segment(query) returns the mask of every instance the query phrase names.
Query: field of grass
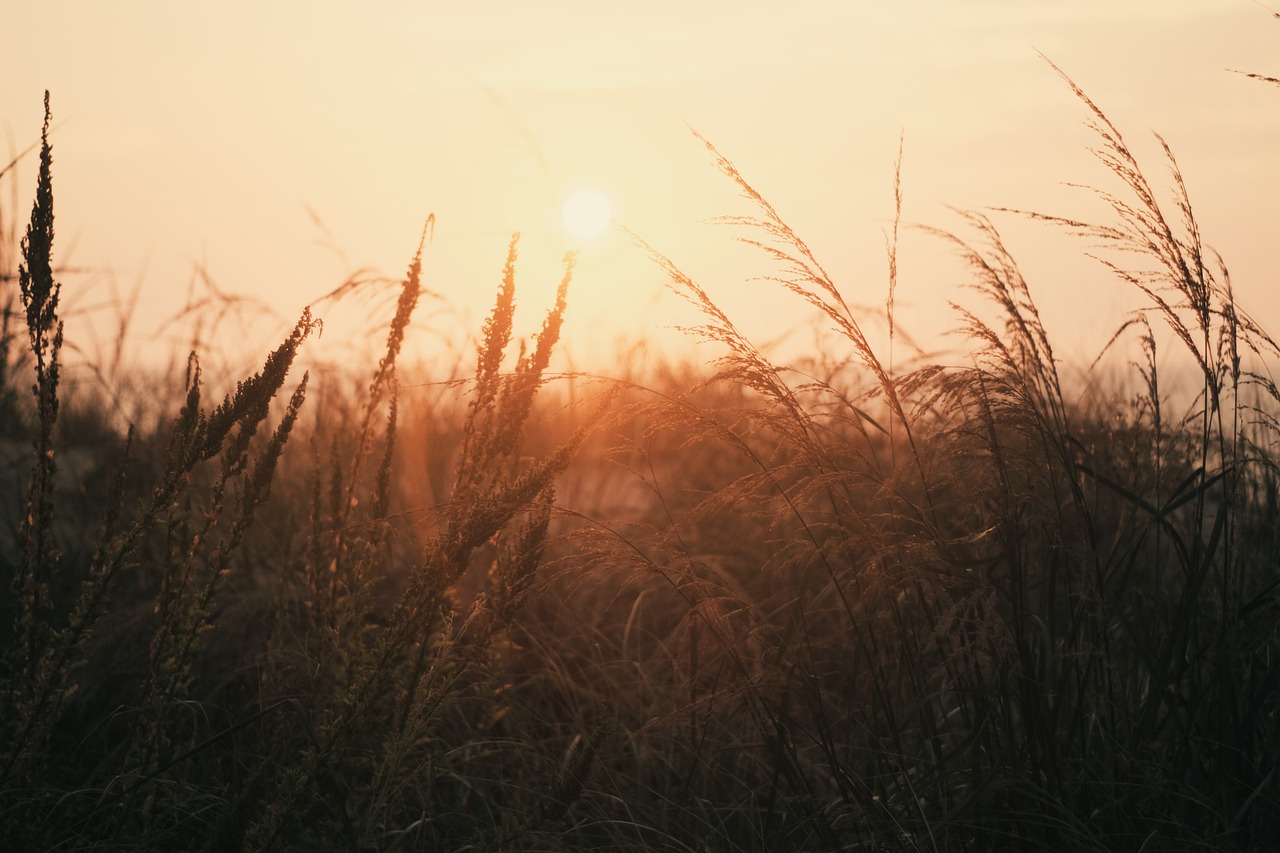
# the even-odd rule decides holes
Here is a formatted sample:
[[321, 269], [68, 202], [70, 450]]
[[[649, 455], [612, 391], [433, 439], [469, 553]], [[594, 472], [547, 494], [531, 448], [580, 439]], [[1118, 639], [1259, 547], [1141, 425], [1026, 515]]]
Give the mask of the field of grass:
[[[712, 159], [757, 211], [729, 221], [759, 248], [766, 272], [820, 314], [832, 337], [804, 363], [782, 364], [742, 335], [705, 290], [654, 249], [673, 289], [698, 308], [719, 360], [593, 377], [550, 374], [574, 262], [534, 339], [512, 340], [518, 245], [514, 239], [487, 319], [465, 368], [401, 363], [402, 344], [413, 329], [430, 221], [386, 318], [383, 356], [358, 374], [298, 375], [320, 324], [310, 313], [225, 396], [205, 387], [199, 351], [145, 406], [121, 408], [101, 393], [65, 387], [47, 114], [31, 217], [20, 241], [11, 215], [0, 223], [4, 314], [0, 353], [0, 501], [0, 848], [10, 850], [815, 850], [1270, 850], [1280, 835], [1280, 469], [1276, 343], [1246, 313], [1201, 237], [1180, 174], [1158, 185], [1133, 156], [1118, 127], [1077, 90], [1116, 188], [1101, 192], [1114, 216], [1100, 225], [1049, 219], [1102, 245], [1109, 274], [1147, 300], [1112, 340], [1108, 394], [1067, 389], [1028, 283], [989, 218], [971, 214], [964, 235], [942, 234], [969, 263], [971, 291], [955, 296], [970, 355], [948, 367], [911, 357], [896, 330], [896, 217], [883, 315], [859, 317], [800, 237], [709, 143]], [[878, 352], [862, 329], [872, 320], [889, 326], [889, 349]], [[138, 424], [116, 426], [120, 411], [144, 412]]]

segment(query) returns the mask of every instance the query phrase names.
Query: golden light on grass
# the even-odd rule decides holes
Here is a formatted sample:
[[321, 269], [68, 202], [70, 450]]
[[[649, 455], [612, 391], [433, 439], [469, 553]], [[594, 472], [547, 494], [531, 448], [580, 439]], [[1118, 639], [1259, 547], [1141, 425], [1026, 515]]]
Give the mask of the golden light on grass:
[[[1275, 849], [1280, 830], [1280, 379], [1280, 342], [1248, 306], [1273, 276], [1232, 274], [1211, 243], [1227, 226], [1273, 255], [1276, 216], [1199, 217], [1191, 187], [1217, 188], [1229, 203], [1267, 174], [1206, 90], [1155, 71], [1127, 99], [1148, 101], [1148, 84], [1190, 101], [1208, 160], [1239, 162], [1229, 173], [1174, 159], [1175, 145], [1100, 107], [1129, 89], [1121, 78], [1093, 72], [1099, 100], [1047, 58], [1054, 86], [1010, 92], [999, 56], [1023, 47], [1004, 9], [945, 13], [937, 32], [861, 8], [837, 21], [761, 3], [728, 20], [680, 3], [647, 39], [615, 14], [505, 1], [443, 21], [432, 15], [354, 15], [333, 48], [369, 43], [370, 56], [290, 51], [338, 28], [272, 5], [280, 35], [245, 55], [263, 120], [223, 78], [212, 94], [249, 132], [241, 143], [201, 148], [222, 117], [184, 123], [174, 111], [211, 79], [222, 40], [153, 38], [172, 58], [120, 43], [104, 14], [82, 52], [61, 38], [57, 17], [9, 28], [40, 49], [10, 62], [23, 79], [137, 53], [103, 112], [76, 107], [57, 125], [46, 90], [38, 138], [0, 161], [0, 850], [191, 849], [383, 849], [908, 849]], [[211, 248], [246, 230], [267, 238], [226, 291], [197, 263], [180, 313], [158, 325], [133, 318], [150, 296], [117, 288], [114, 267], [75, 264], [54, 241], [57, 227], [76, 234], [92, 200], [134, 236], [165, 246], [164, 221], [208, 209]], [[876, 115], [860, 92], [908, 75], [942, 101], [951, 141], [929, 143]], [[1027, 172], [1026, 184], [1065, 181], [1087, 208], [986, 183], [1012, 159], [1078, 145], [1065, 174]], [[1133, 66], [1157, 67], [1105, 13], [1047, 12], [1042, 27], [1102, 38]], [[1246, 69], [1237, 84], [1279, 94], [1270, 52], [1214, 55], [1194, 27], [1190, 67]], [[300, 199], [343, 282], [309, 277], [283, 223]], [[705, 136], [690, 122], [667, 144], [681, 92], [722, 91]], [[990, 117], [948, 52], [952, 42], [998, 72]], [[369, 249], [402, 240], [394, 267], [349, 265], [341, 235], [355, 228]], [[297, 321], [264, 303], [274, 256], [299, 287]], [[934, 225], [944, 166], [984, 191]], [[1132, 33], [1169, 35], [1169, 0], [1131, 0]], [[348, 156], [300, 157], [331, 126], [353, 134]], [[514, 38], [477, 69], [465, 61], [503, 22]], [[135, 218], [115, 200], [159, 184], [170, 190]], [[947, 339], [916, 333], [936, 302], [946, 314]], [[449, 74], [433, 83], [405, 61], [422, 54]], [[247, 338], [256, 314], [279, 330], [264, 347]], [[688, 72], [651, 60], [655, 49], [699, 60]], [[1280, 128], [1254, 124], [1256, 150], [1271, 153]], [[877, 45], [861, 73], [831, 63]], [[111, 325], [71, 325], [104, 303]], [[917, 48], [892, 66], [891, 33]], [[253, 59], [289, 59], [279, 79]], [[356, 39], [361, 20], [395, 28]], [[643, 49], [632, 66], [617, 51], [628, 40]], [[344, 181], [351, 196], [308, 197]], [[387, 80], [347, 78], [366, 63]], [[879, 183], [844, 167], [867, 160]], [[295, 206], [273, 212], [271, 186]]]
[[612, 214], [609, 202], [603, 195], [594, 190], [582, 190], [568, 197], [562, 207], [562, 220], [567, 230], [577, 238], [594, 238], [603, 233], [609, 226], [612, 221]]

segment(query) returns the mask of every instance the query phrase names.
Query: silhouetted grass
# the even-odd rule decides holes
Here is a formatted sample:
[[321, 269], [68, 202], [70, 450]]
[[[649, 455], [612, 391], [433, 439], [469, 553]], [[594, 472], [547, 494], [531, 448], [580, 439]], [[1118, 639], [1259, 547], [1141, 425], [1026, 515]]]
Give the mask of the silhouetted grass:
[[[1098, 225], [1033, 214], [1113, 247], [1108, 271], [1147, 300], [1109, 344], [1137, 353], [1114, 393], [1072, 400], [1032, 293], [991, 217], [969, 214], [963, 234], [938, 233], [967, 261], [975, 303], [956, 308], [973, 347], [961, 367], [902, 360], [895, 300], [900, 191], [896, 193], [884, 318], [859, 315], [808, 247], [726, 157], [701, 140], [756, 213], [725, 220], [763, 253], [775, 281], [818, 313], [840, 343], [799, 366], [780, 363], [740, 332], [711, 295], [654, 248], [653, 257], [705, 319], [693, 333], [721, 347], [715, 364], [593, 379], [546, 393], [573, 261], [537, 336], [513, 342], [517, 242], [513, 239], [470, 376], [400, 362], [419, 301], [431, 219], [405, 277], [389, 291], [386, 346], [369, 379], [286, 380], [319, 323], [307, 311], [261, 368], [211, 404], [196, 354], [159, 425], [116, 433], [94, 397], [67, 398], [59, 383], [63, 344], [53, 252], [53, 190], [47, 107], [35, 201], [16, 278], [29, 344], [4, 336], [4, 442], [32, 444], [6, 481], [22, 495], [0, 551], [7, 589], [0, 632], [0, 840], [12, 849], [899, 850], [1267, 849], [1280, 834], [1277, 768], [1280, 697], [1280, 526], [1275, 449], [1280, 394], [1265, 369], [1280, 349], [1237, 303], [1224, 270], [1204, 245], [1172, 153], [1170, 185], [1152, 185], [1116, 125], [1069, 81], [1087, 111], [1116, 190], [1099, 190], [1115, 221]], [[1197, 387], [1191, 401], [1170, 392], [1163, 340], [1179, 346]], [[885, 353], [862, 330], [872, 319], [890, 329]]]

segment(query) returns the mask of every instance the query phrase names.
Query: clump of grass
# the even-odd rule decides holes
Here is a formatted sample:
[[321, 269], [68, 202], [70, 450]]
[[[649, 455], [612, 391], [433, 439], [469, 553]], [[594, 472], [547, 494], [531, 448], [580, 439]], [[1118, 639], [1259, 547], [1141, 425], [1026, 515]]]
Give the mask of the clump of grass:
[[[798, 364], [781, 363], [741, 332], [708, 291], [652, 249], [675, 290], [703, 313], [694, 334], [724, 349], [713, 365], [612, 381], [625, 404], [605, 418], [545, 406], [573, 258], [537, 336], [515, 342], [517, 239], [511, 241], [494, 305], [476, 341], [474, 375], [434, 382], [405, 363], [433, 219], [393, 294], [382, 354], [367, 379], [306, 378], [286, 392], [287, 375], [318, 324], [308, 310], [258, 371], [212, 407], [196, 355], [163, 427], [118, 436], [123, 461], [85, 490], [104, 510], [95, 532], [59, 492], [61, 338], [55, 277], [47, 109], [37, 193], [19, 276], [30, 347], [3, 362], [35, 373], [26, 424], [35, 440], [25, 504], [0, 564], [14, 593], [12, 628], [0, 623], [0, 840], [17, 849], [731, 849], [735, 850], [1264, 849], [1280, 828], [1276, 604], [1280, 481], [1275, 455], [1280, 394], [1262, 367], [1280, 348], [1239, 306], [1223, 266], [1205, 246], [1171, 153], [1169, 186], [1151, 183], [1115, 124], [1069, 80], [1099, 138], [1098, 155], [1119, 188], [1100, 191], [1116, 221], [1102, 226], [1033, 213], [1110, 248], [1104, 268], [1145, 301], [1108, 345], [1137, 351], [1115, 394], [1081, 398], [1063, 374], [1033, 292], [991, 215], [966, 214], [963, 234], [937, 232], [967, 260], [977, 303], [956, 308], [973, 352], [958, 366], [903, 359], [896, 303], [902, 155], [898, 154], [884, 311], [854, 307], [805, 242], [723, 154], [701, 140], [753, 210], [725, 220], [772, 265], [766, 277], [805, 302], [829, 329], [830, 349]], [[1165, 340], [1183, 354], [1197, 389], [1190, 403], [1171, 392]], [[569, 473], [577, 496], [597, 495], [607, 509], [565, 504], [557, 483]], [[871, 323], [888, 329], [887, 350], [874, 346]], [[334, 293], [377, 286], [361, 276]]]
[[[437, 746], [442, 727], [483, 750], [485, 729], [458, 728], [453, 714], [493, 695], [491, 668], [540, 570], [554, 501], [554, 483], [582, 437], [573, 435], [543, 459], [525, 456], [522, 434], [560, 333], [572, 259], [539, 335], [508, 364], [515, 299], [516, 240], [512, 241], [495, 308], [483, 331], [471, 401], [462, 427], [452, 496], [417, 524], [407, 544], [396, 536], [398, 359], [422, 290], [422, 256], [432, 219], [401, 287], [383, 353], [347, 431], [325, 433], [327, 415], [308, 428], [301, 416], [309, 377], [285, 393], [286, 378], [302, 345], [320, 326], [308, 310], [266, 363], [216, 405], [207, 408], [199, 358], [192, 352], [177, 413], [164, 433], [125, 436], [96, 534], [60, 528], [57, 471], [61, 326], [53, 264], [52, 164], [47, 103], [36, 196], [19, 276], [35, 376], [33, 468], [14, 561], [4, 561], [16, 602], [13, 628], [4, 632], [0, 798], [4, 841], [16, 848], [91, 848], [114, 843], [157, 849], [189, 849], [193, 836], [207, 849], [349, 849], [397, 843], [506, 844], [559, 817], [580, 789], [603, 726], [583, 728], [584, 743], [560, 769], [545, 768], [546, 791], [517, 803], [482, 804], [508, 815], [498, 822], [479, 819], [435, 769], [451, 754]], [[254, 519], [271, 514], [288, 558], [268, 571], [253, 565]], [[312, 435], [310, 486], [298, 490], [287, 448], [300, 427]], [[457, 589], [483, 552], [493, 562], [482, 593], [465, 597]], [[234, 637], [238, 620], [273, 617], [276, 628]], [[102, 680], [87, 664], [110, 658], [117, 643], [114, 677]], [[86, 561], [63, 559], [59, 548], [68, 541]], [[235, 655], [228, 673], [218, 659]]]
[[[633, 583], [631, 612], [609, 609], [625, 629], [593, 622], [593, 635], [608, 638], [613, 657], [637, 654], [637, 625], [653, 631], [630, 752], [644, 754], [645, 774], [611, 777], [621, 800], [646, 804], [642, 817], [666, 843], [777, 850], [861, 845], [902, 849], [1188, 849], [1202, 844], [1260, 850], [1280, 817], [1275, 779], [1275, 412], [1280, 393], [1249, 358], [1272, 359], [1280, 352], [1259, 324], [1248, 319], [1221, 268], [1214, 272], [1180, 174], [1172, 165], [1171, 209], [1147, 178], [1117, 129], [1075, 85], [1102, 143], [1098, 154], [1122, 188], [1103, 193], [1120, 223], [1103, 227], [1042, 216], [1116, 247], [1117, 257], [1150, 259], [1148, 270], [1106, 261], [1107, 269], [1150, 302], [1117, 333], [1117, 341], [1136, 328], [1141, 353], [1130, 398], [1073, 402], [1033, 294], [990, 217], [966, 216], [973, 238], [944, 234], [968, 260], [975, 290], [996, 312], [995, 322], [958, 309], [975, 350], [966, 368], [913, 364], [907, 371], [873, 348], [862, 323], [803, 240], [715, 148], [712, 157], [759, 213], [727, 219], [749, 231], [745, 239], [777, 264], [776, 281], [818, 311], [849, 351], [829, 353], [823, 374], [776, 363], [739, 332], [711, 295], [657, 252], [653, 253], [680, 293], [707, 319], [692, 332], [726, 351], [710, 381], [745, 390], [745, 400], [696, 404], [709, 385], [637, 409], [640, 456], [678, 453], [678, 471], [648, 465], [644, 477], [656, 495], [648, 534], [604, 526], [590, 552], [609, 583]], [[1200, 398], [1185, 415], [1171, 417], [1152, 324], [1162, 320], [1189, 354]], [[890, 239], [890, 295], [884, 320], [894, 336], [895, 243]], [[617, 675], [617, 693], [635, 692], [637, 680]], [[637, 821], [636, 805], [615, 821]]]
[[[171, 716], [184, 699], [192, 658], [241, 539], [267, 495], [275, 466], [304, 397], [306, 380], [294, 391], [283, 418], [260, 448], [253, 447], [255, 433], [268, 417], [271, 400], [279, 393], [298, 348], [315, 324], [307, 314], [261, 370], [209, 412], [202, 409], [198, 361], [192, 356], [185, 403], [174, 423], [164, 470], [135, 509], [129, 510], [122, 490], [131, 461], [132, 432], [125, 443], [87, 567], [66, 565], [56, 540], [58, 379], [63, 338], [58, 311], [59, 286], [52, 273], [53, 200], [47, 93], [37, 189], [19, 275], [35, 373], [36, 433], [26, 512], [18, 534], [23, 556], [11, 567], [18, 619], [6, 644], [3, 675], [4, 733], [0, 782], [3, 786], [5, 822], [16, 843], [32, 843], [48, 829], [45, 796], [38, 783], [54, 772], [65, 747], [58, 739], [79, 670], [86, 662], [95, 629], [106, 612], [121, 576], [134, 570], [143, 541], [163, 535], [167, 557], [146, 675], [127, 751], [128, 775], [146, 775], [171, 762], [179, 749]], [[220, 458], [219, 470], [210, 484], [200, 485], [201, 464]]]
[[[410, 800], [438, 801], [431, 742], [456, 706], [474, 704], [473, 691], [482, 690], [487, 662], [527, 595], [542, 562], [557, 474], [566, 467], [578, 439], [572, 439], [543, 459], [523, 458], [520, 437], [561, 327], [572, 259], [531, 353], [522, 348], [510, 373], [502, 373], [514, 319], [516, 240], [512, 241], [495, 306], [484, 326], [470, 404], [462, 431], [452, 495], [436, 512], [413, 554], [395, 600], [379, 615], [375, 607], [377, 570], [390, 564], [387, 546], [396, 423], [395, 360], [419, 290], [420, 253], [409, 269], [383, 359], [370, 386], [362, 425], [349, 465], [332, 458], [328, 487], [333, 498], [326, 508], [319, 471], [313, 481], [313, 539], [303, 557], [308, 633], [321, 639], [309, 668], [320, 674], [308, 691], [316, 703], [314, 739], [297, 744], [303, 756], [283, 777], [260, 822], [250, 828], [250, 839], [265, 845], [338, 833], [354, 845], [377, 843], [376, 839], [429, 839], [432, 844], [476, 843], [535, 826], [549, 811], [546, 802], [514, 810], [509, 819], [488, 826], [463, 812], [438, 815], [430, 822], [405, 810]], [[389, 395], [381, 457], [368, 501], [357, 500], [358, 472], [370, 441], [379, 400]], [[455, 590], [480, 550], [493, 549], [487, 590], [466, 602]], [[359, 520], [352, 512], [365, 505], [369, 515]]]

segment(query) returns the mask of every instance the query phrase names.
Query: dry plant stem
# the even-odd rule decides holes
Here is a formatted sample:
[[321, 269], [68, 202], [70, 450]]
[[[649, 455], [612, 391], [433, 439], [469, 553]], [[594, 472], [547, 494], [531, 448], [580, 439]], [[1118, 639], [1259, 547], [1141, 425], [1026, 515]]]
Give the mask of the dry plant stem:
[[60, 285], [54, 280], [52, 262], [53, 227], [52, 158], [48, 138], [51, 114], [46, 91], [36, 196], [22, 249], [23, 261], [19, 268], [19, 280], [36, 375], [33, 390], [36, 399], [38, 424], [34, 448], [35, 458], [25, 512], [18, 534], [23, 550], [13, 589], [21, 613], [16, 630], [18, 639], [8, 664], [15, 701], [9, 725], [17, 729], [0, 770], [0, 782], [38, 762], [47, 726], [43, 723], [51, 703], [58, 702], [49, 657], [53, 637], [49, 588], [51, 576], [56, 572], [59, 554], [53, 539], [57, 466], [52, 441], [58, 413], [59, 352], [62, 345], [62, 324], [57, 315]]
[[[901, 424], [922, 482], [928, 478], [894, 379], [874, 350], [840, 291], [804, 241], [785, 223], [769, 203], [711, 143], [695, 133], [711, 153], [719, 169], [735, 183], [746, 197], [761, 210], [761, 217], [722, 217], [722, 222], [760, 230], [768, 239], [742, 238], [744, 242], [758, 248], [781, 265], [784, 271], [782, 277], [767, 277], [799, 296], [833, 322], [837, 331], [852, 344], [855, 354], [873, 374], [885, 401]], [[892, 269], [891, 294], [896, 287], [896, 253]], [[710, 314], [718, 320], [725, 320], [716, 309]], [[900, 184], [895, 184], [895, 195], [900, 197]]]
[[[496, 301], [479, 345], [473, 395], [463, 431], [461, 456], [450, 501], [442, 509], [436, 533], [429, 537], [384, 627], [364, 647], [339, 698], [322, 711], [316, 742], [278, 796], [286, 809], [293, 808], [310, 785], [319, 784], [343, 801], [336, 774], [352, 747], [370, 726], [387, 727], [368, 780], [366, 809], [349, 826], [354, 838], [376, 838], [419, 769], [408, 759], [438, 723], [444, 708], [459, 700], [473, 669], [486, 655], [491, 638], [519, 611], [540, 565], [550, 517], [553, 479], [564, 469], [584, 434], [580, 434], [545, 458], [519, 466], [522, 429], [559, 335], [573, 261], [567, 256], [564, 278], [531, 353], [522, 347], [513, 372], [503, 375], [501, 368], [510, 343], [515, 294], [515, 246], [513, 239]], [[335, 539], [338, 558], [349, 551], [360, 555], [361, 573], [370, 570], [384, 540], [379, 523], [388, 516], [397, 405], [392, 393], [383, 456], [374, 477], [371, 528], [349, 526], [358, 479], [355, 467], [344, 486], [334, 481], [332, 517], [344, 523]], [[382, 387], [387, 383], [419, 288], [420, 261], [414, 258], [383, 358], [365, 401], [362, 433], [367, 435]], [[499, 544], [491, 591], [480, 596], [467, 611], [460, 611], [450, 589], [470, 567], [475, 550], [493, 540]], [[266, 848], [296, 825], [289, 820], [259, 827]], [[313, 481], [313, 503], [320, 502], [319, 479]], [[311, 559], [323, 566], [323, 550]]]

